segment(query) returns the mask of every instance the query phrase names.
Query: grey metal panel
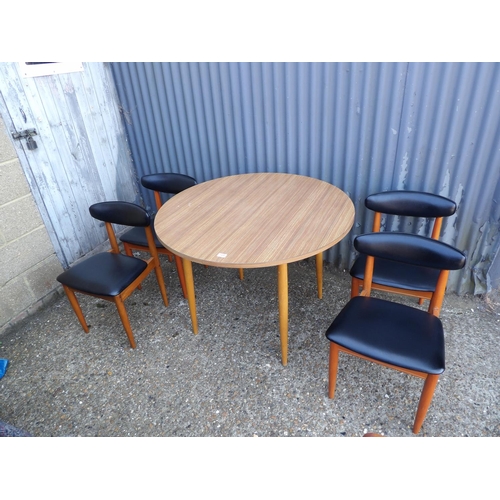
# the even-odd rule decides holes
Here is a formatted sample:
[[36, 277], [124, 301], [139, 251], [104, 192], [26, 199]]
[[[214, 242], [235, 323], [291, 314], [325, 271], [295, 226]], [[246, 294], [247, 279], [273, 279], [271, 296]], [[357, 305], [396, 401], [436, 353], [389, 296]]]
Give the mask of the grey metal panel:
[[398, 151], [394, 173], [393, 186], [404, 189], [419, 189], [436, 192], [454, 199], [459, 206], [457, 214], [444, 224], [442, 239], [466, 251], [468, 260], [465, 270], [460, 273], [452, 273], [449, 287], [462, 291], [473, 291], [480, 293], [486, 292], [486, 275], [499, 243], [499, 222], [498, 203], [494, 201], [500, 186], [500, 160], [498, 144], [500, 144], [500, 65], [489, 63], [413, 63], [409, 68]]
[[[356, 221], [350, 235], [326, 254], [326, 259], [341, 269], [348, 269], [353, 259], [352, 240], [355, 235], [370, 230], [372, 217], [364, 206], [364, 197], [373, 192], [392, 189], [426, 190], [454, 198], [459, 206], [458, 213], [443, 225], [443, 239], [467, 252], [467, 269], [451, 274], [449, 289], [459, 292], [485, 292], [487, 271], [499, 247], [500, 141], [500, 66], [494, 63], [159, 63], [124, 62], [111, 64], [126, 119], [126, 127], [138, 176], [161, 171], [186, 173], [197, 178], [199, 182], [225, 175], [256, 171], [289, 172], [307, 175], [331, 182], [348, 193], [356, 207]], [[383, 222], [391, 228], [425, 233], [428, 224], [412, 227], [409, 220], [394, 218]], [[155, 206], [150, 192], [141, 190], [148, 207]]]

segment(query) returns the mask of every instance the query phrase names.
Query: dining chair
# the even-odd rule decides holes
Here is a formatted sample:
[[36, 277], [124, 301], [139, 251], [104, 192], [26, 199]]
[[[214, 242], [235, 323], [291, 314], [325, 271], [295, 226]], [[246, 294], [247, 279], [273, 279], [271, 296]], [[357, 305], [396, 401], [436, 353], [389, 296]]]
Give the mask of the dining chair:
[[[329, 398], [334, 398], [340, 351], [424, 379], [424, 383], [413, 427], [414, 434], [419, 432], [433, 397], [439, 376], [445, 369], [445, 345], [443, 328], [439, 315], [445, 292], [449, 271], [463, 268], [466, 260], [464, 254], [452, 246], [434, 239], [407, 233], [381, 232], [361, 235], [354, 239], [355, 249], [366, 256], [364, 288], [360, 296], [352, 297], [325, 332], [330, 344], [329, 367]], [[374, 263], [379, 257], [395, 263], [403, 263], [418, 267], [431, 267], [439, 272], [436, 288], [427, 311], [397, 302], [370, 297]]]
[[[413, 218], [417, 221], [422, 218], [433, 220], [430, 237], [439, 240], [443, 218], [453, 215], [456, 210], [456, 203], [452, 200], [436, 194], [416, 191], [406, 191], [398, 190], [372, 194], [365, 199], [365, 206], [374, 212], [374, 218], [372, 232], [380, 232], [383, 215], [405, 216]], [[376, 259], [373, 274], [372, 288], [386, 292], [417, 297], [421, 305], [425, 299], [431, 300], [437, 283], [439, 271], [428, 267], [418, 267], [399, 262], [394, 262], [382, 259]], [[351, 281], [351, 297], [357, 296], [364, 285], [364, 273], [366, 262], [366, 256], [359, 255], [350, 269]]]
[[[156, 211], [160, 209], [163, 203], [162, 198], [162, 194], [174, 195], [197, 184], [197, 182], [194, 178], [187, 175], [175, 173], [157, 173], [143, 176], [141, 179], [141, 183], [144, 187], [153, 191], [156, 205]], [[148, 252], [148, 243], [144, 227], [134, 227], [120, 236], [126, 254], [132, 257], [134, 249], [139, 251]], [[170, 261], [175, 258], [176, 267], [183, 294], [186, 299], [187, 293], [182, 261], [181, 257], [175, 255], [164, 247], [157, 237], [153, 225], [152, 227], [154, 242], [158, 253], [167, 255]]]
[[[107, 252], [101, 252], [86, 259], [60, 274], [56, 279], [62, 284], [70, 303], [86, 333], [89, 329], [78, 301], [75, 292], [94, 296], [115, 303], [120, 317], [132, 348], [137, 347], [131, 328], [124, 302], [154, 269], [165, 307], [168, 303], [164, 280], [151, 228], [151, 217], [145, 209], [135, 204], [121, 201], [109, 201], [95, 204], [89, 207], [90, 215], [97, 220], [104, 221], [111, 246], [111, 250]], [[144, 228], [151, 257], [146, 260], [121, 254], [112, 224], [139, 227]]]

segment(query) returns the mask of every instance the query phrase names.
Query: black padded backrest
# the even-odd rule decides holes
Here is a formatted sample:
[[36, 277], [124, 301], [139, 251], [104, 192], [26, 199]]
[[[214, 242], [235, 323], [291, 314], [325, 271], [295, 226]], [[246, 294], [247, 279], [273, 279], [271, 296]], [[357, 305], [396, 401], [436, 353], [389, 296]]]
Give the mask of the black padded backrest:
[[354, 246], [359, 252], [376, 257], [424, 267], [447, 270], [456, 270], [464, 267], [466, 260], [465, 255], [457, 249], [443, 242], [422, 236], [407, 233], [391, 232], [384, 232], [380, 233], [370, 233], [357, 236], [354, 241]]
[[439, 217], [445, 217], [453, 215], [456, 210], [456, 203], [452, 200], [435, 194], [415, 191], [403, 191], [390, 191], [373, 194], [367, 197], [365, 201], [365, 206], [371, 210], [387, 214], [405, 216], [432, 218]]
[[146, 210], [140, 206], [133, 203], [118, 201], [109, 201], [95, 204], [89, 207], [90, 215], [96, 219], [103, 221], [122, 225], [146, 227], [150, 225], [151, 221], [150, 216]]
[[141, 184], [148, 189], [169, 194], [176, 194], [184, 190], [197, 184], [197, 181], [192, 177], [183, 174], [171, 173], [159, 173], [153, 174], [146, 175], [141, 178]]

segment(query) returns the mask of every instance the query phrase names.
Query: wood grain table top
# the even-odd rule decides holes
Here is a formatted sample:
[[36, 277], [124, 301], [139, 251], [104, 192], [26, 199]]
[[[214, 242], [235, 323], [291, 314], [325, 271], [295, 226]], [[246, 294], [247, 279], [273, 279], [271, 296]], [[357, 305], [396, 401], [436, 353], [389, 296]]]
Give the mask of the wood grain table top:
[[222, 267], [243, 268], [267, 267], [304, 259], [326, 250], [345, 237], [353, 225], [355, 212], [353, 203], [343, 191], [324, 181], [301, 175], [278, 173], [255, 173], [222, 177], [196, 185], [174, 196], [160, 208], [154, 222], [156, 234], [165, 247], [179, 256], [198, 263]]

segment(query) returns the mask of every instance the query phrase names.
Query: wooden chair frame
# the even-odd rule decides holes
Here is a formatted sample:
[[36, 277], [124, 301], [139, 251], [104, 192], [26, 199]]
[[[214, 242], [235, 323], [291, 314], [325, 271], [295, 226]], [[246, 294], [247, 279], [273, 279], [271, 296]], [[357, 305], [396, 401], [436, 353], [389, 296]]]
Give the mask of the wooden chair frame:
[[[328, 395], [330, 399], [334, 399], [338, 368], [339, 352], [343, 352], [374, 363], [423, 379], [424, 383], [419, 402], [413, 426], [413, 433], [417, 434], [420, 431], [429, 407], [432, 401], [435, 389], [439, 379], [439, 375], [406, 369], [396, 365], [390, 364], [368, 357], [339, 345], [330, 340], [329, 361], [329, 372]], [[450, 271], [446, 269], [441, 269], [435, 291], [430, 298], [430, 303], [427, 312], [438, 318], [444, 298], [447, 283]], [[359, 296], [370, 297], [372, 289], [378, 289], [372, 282], [375, 257], [368, 254], [366, 261], [364, 287]]]
[[[171, 262], [174, 258], [175, 260], [176, 267], [179, 280], [182, 290], [184, 298], [187, 298], [187, 291], [182, 259], [180, 256], [174, 254], [164, 247], [156, 247], [153, 239], [153, 245], [156, 249], [156, 253], [166, 255]], [[133, 249], [144, 252], [149, 252], [149, 245], [148, 247], [123, 241], [122, 242], [126, 255], [133, 256]], [[153, 191], [157, 211], [161, 208], [162, 204], [161, 195], [159, 191]]]
[[[422, 291], [388, 286], [372, 282], [371, 284], [371, 288], [385, 292], [418, 298], [418, 302], [421, 306], [425, 300], [431, 300], [435, 291]], [[434, 220], [430, 237], [435, 240], [439, 240], [441, 232], [444, 216], [437, 217], [434, 217]], [[359, 295], [364, 286], [364, 280], [352, 276], [351, 281], [351, 298]], [[374, 211], [374, 218], [372, 226], [372, 232], [380, 232], [382, 217], [385, 213], [378, 211]], [[415, 215], [411, 217], [420, 218]], [[398, 214], [390, 214], [394, 216]]]
[[[90, 331], [77, 298], [75, 292], [97, 297], [115, 304], [132, 348], [136, 348], [136, 342], [133, 335], [124, 302], [141, 284], [153, 269], [154, 269], [165, 307], [169, 305], [164, 280], [152, 231], [150, 226], [145, 227], [148, 244], [148, 250], [152, 256], [148, 259], [142, 259], [148, 264], [142, 273], [119, 294], [115, 296], [107, 296], [89, 293], [62, 284], [71, 305], [85, 333]], [[121, 254], [114, 230], [110, 222], [105, 222], [106, 229], [111, 246], [110, 253]]]

